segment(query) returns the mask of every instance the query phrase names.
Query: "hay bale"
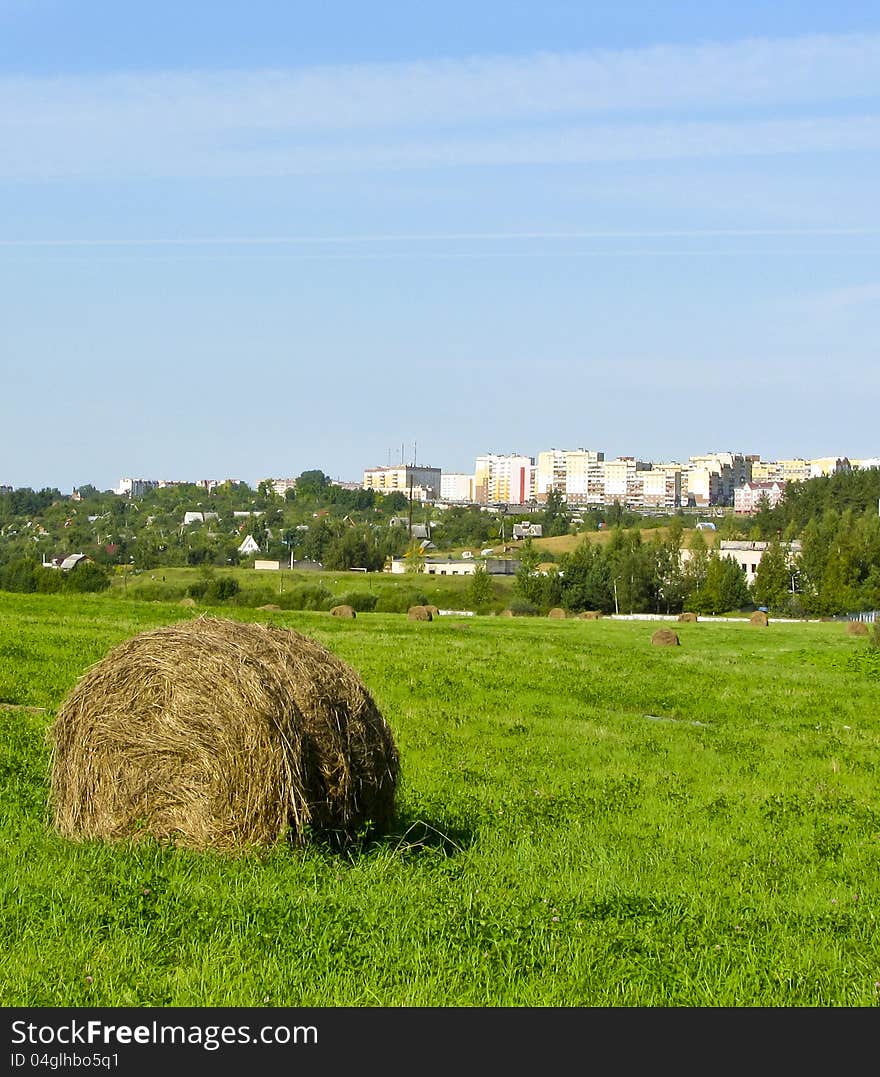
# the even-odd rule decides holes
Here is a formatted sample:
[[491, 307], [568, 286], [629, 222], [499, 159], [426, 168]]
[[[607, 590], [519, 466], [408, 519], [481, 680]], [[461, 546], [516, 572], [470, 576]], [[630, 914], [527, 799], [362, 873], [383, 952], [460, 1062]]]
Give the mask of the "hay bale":
[[514, 617], [515, 615], [514, 611], [510, 609], [503, 609], [499, 615], [503, 617]]
[[428, 605], [425, 607], [431, 615], [432, 619], [436, 618], [440, 616], [440, 611], [438, 607], [434, 605]]
[[846, 630], [847, 634], [853, 636], [865, 636], [869, 635], [868, 625], [864, 622], [860, 621], [848, 621]]
[[549, 610], [548, 617], [554, 619], [564, 619], [567, 617], [567, 613], [564, 609], [556, 607]]
[[407, 615], [409, 620], [420, 621], [432, 621], [432, 615], [428, 607], [421, 605], [416, 605], [409, 608]]
[[584, 611], [579, 614], [579, 618], [587, 620], [596, 620], [600, 619], [602, 615], [600, 611]]
[[769, 623], [769, 619], [766, 613], [762, 611], [755, 611], [750, 618], [750, 623], [753, 625], [766, 627]]
[[399, 760], [392, 734], [357, 672], [310, 637], [270, 624], [201, 617], [138, 634], [119, 645], [86, 672], [63, 702], [52, 728], [51, 802], [56, 830], [69, 838], [120, 840], [148, 835], [184, 846], [230, 851], [270, 845], [285, 839], [300, 846], [313, 838], [345, 843], [368, 823], [383, 827], [393, 816]]
[[281, 607], [275, 604], [266, 604], [256, 607], [260, 610], [267, 611], [280, 611]]
[[688, 623], [696, 623], [698, 620], [698, 616], [692, 612], [683, 612], [677, 616], [677, 622]]
[[654, 632], [651, 638], [652, 645], [667, 646], [676, 646], [680, 645], [680, 639], [676, 632], [667, 628], [661, 628]]
[[180, 600], [179, 605], [186, 607], [196, 607], [196, 601], [191, 597], [186, 597]]
[[332, 616], [350, 619], [356, 619], [356, 610], [350, 605], [346, 604], [342, 604], [333, 607], [330, 611]]

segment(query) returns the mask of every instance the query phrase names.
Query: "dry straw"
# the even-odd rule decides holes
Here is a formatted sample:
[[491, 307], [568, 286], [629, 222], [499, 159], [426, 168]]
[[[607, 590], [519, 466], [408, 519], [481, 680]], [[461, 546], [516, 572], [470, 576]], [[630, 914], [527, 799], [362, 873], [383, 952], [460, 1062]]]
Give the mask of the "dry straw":
[[565, 619], [567, 615], [566, 611], [562, 608], [551, 608], [548, 613], [548, 617], [554, 619]]
[[601, 611], [583, 611], [578, 615], [580, 619], [589, 620], [597, 620], [601, 618]]
[[699, 620], [697, 614], [690, 612], [683, 612], [677, 616], [677, 622], [688, 623], [695, 623]]
[[766, 613], [762, 611], [755, 611], [750, 618], [750, 623], [753, 625], [766, 627], [769, 623], [769, 619]]
[[434, 605], [428, 605], [425, 607], [431, 615], [433, 619], [439, 617], [440, 611], [438, 607]]
[[865, 636], [869, 635], [869, 630], [867, 624], [861, 621], [848, 621], [846, 630], [847, 634], [853, 636]]
[[654, 632], [651, 638], [652, 645], [669, 646], [676, 646], [680, 645], [680, 641], [676, 632], [667, 628], [661, 628]]
[[311, 638], [278, 626], [202, 617], [140, 634], [122, 643], [86, 672], [62, 704], [52, 730], [51, 798], [56, 828], [70, 839], [124, 839], [147, 835], [188, 847], [240, 850], [287, 840], [299, 845], [313, 838], [345, 843], [371, 824], [380, 828], [392, 820], [399, 761], [392, 734], [366, 687], [353, 669]]
[[432, 615], [428, 607], [423, 605], [414, 605], [409, 608], [407, 615], [409, 620], [420, 621], [432, 621]]
[[352, 619], [356, 619], [356, 610], [350, 605], [346, 604], [342, 604], [333, 607], [330, 611], [331, 615], [342, 618]]

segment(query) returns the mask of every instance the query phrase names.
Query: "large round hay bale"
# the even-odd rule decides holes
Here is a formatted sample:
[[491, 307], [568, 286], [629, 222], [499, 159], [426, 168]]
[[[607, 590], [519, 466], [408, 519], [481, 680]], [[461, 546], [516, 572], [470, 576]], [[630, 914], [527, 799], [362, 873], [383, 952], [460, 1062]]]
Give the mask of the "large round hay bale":
[[579, 614], [579, 619], [592, 620], [596, 620], [600, 619], [602, 615], [600, 611], [584, 611]]
[[274, 625], [202, 617], [142, 633], [125, 641], [85, 673], [61, 705], [52, 729], [51, 801], [56, 829], [70, 839], [127, 839], [147, 835], [188, 847], [239, 850], [288, 840], [295, 844], [321, 838], [343, 844], [369, 824], [384, 827], [393, 817], [399, 760], [392, 734], [357, 672], [311, 638]]
[[557, 607], [549, 610], [548, 617], [554, 619], [565, 619], [567, 616], [567, 612], [562, 608]]
[[848, 621], [846, 630], [847, 634], [853, 636], [865, 636], [869, 635], [869, 630], [867, 624], [861, 621]]
[[428, 605], [425, 607], [431, 615], [432, 619], [436, 618], [440, 616], [440, 612], [439, 608], [435, 605]]
[[677, 616], [677, 622], [688, 623], [695, 623], [699, 620], [697, 614], [690, 612], [683, 612]]
[[765, 612], [758, 610], [753, 613], [750, 617], [750, 623], [753, 625], [766, 627], [769, 623], [769, 618]]
[[331, 615], [337, 617], [351, 619], [356, 619], [356, 611], [351, 605], [345, 604], [341, 604], [333, 607], [330, 611]]
[[508, 608], [501, 611], [499, 615], [505, 617], [514, 617], [515, 615], [514, 611]]
[[191, 597], [185, 597], [180, 600], [179, 605], [186, 607], [196, 607], [196, 601]]
[[667, 646], [676, 646], [680, 645], [680, 639], [676, 632], [667, 628], [662, 628], [655, 631], [651, 638], [652, 645]]
[[409, 608], [407, 615], [409, 620], [420, 621], [432, 621], [432, 615], [430, 611], [426, 606], [420, 605], [416, 605]]
[[260, 610], [265, 611], [280, 611], [281, 607], [276, 604], [266, 604], [256, 607]]

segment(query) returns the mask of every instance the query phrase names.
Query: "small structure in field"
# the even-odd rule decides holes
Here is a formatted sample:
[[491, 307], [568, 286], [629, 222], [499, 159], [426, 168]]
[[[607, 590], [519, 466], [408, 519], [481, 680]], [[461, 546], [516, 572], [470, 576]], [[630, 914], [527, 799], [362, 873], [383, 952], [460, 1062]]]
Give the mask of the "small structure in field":
[[330, 611], [331, 615], [337, 617], [349, 619], [356, 619], [356, 611], [351, 605], [345, 604], [341, 604], [333, 607]]
[[688, 623], [695, 623], [699, 620], [697, 614], [690, 612], [683, 612], [677, 616], [677, 622]]
[[52, 729], [51, 806], [57, 831], [72, 839], [131, 840], [147, 836], [190, 848], [241, 851], [286, 840], [298, 846], [317, 839], [345, 845], [369, 823], [380, 829], [393, 818], [399, 759], [391, 731], [356, 671], [308, 636], [273, 625], [202, 617], [145, 632], [126, 640], [85, 673], [61, 705]]
[[432, 621], [432, 615], [427, 606], [421, 605], [416, 605], [408, 608], [407, 616], [409, 620], [418, 621]]
[[766, 627], [769, 623], [769, 619], [766, 613], [760, 610], [756, 610], [750, 617], [750, 624], [757, 626]]
[[651, 638], [652, 645], [665, 646], [676, 646], [680, 645], [680, 640], [678, 634], [673, 630], [666, 628], [661, 628], [654, 632]]
[[589, 620], [596, 620], [601, 619], [602, 613], [599, 611], [588, 610], [590, 611], [583, 611], [578, 615], [580, 619]]
[[864, 621], [851, 620], [853, 621], [848, 621], [846, 631], [848, 635], [855, 636], [865, 636], [869, 635], [868, 625]]

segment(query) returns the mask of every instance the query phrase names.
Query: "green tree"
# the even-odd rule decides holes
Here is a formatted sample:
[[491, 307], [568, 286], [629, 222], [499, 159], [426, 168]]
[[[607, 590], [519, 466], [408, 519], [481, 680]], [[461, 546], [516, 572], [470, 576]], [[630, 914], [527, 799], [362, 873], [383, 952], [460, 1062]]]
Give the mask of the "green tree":
[[789, 565], [787, 552], [777, 538], [769, 542], [761, 557], [752, 586], [752, 593], [755, 603], [760, 606], [765, 606], [773, 612], [786, 612], [790, 606], [792, 590], [792, 571]]
[[469, 584], [467, 595], [468, 605], [478, 613], [484, 613], [490, 608], [494, 595], [492, 580], [484, 565], [477, 563]]

